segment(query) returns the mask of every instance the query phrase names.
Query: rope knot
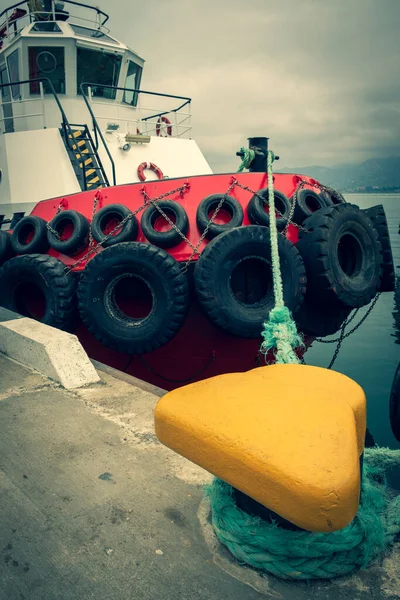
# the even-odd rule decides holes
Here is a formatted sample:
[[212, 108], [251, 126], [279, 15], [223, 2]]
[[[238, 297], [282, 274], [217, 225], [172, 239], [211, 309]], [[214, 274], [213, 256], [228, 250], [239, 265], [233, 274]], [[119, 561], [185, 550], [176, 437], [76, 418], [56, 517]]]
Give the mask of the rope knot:
[[268, 320], [263, 325], [263, 330], [261, 334], [263, 340], [260, 350], [266, 357], [269, 351], [276, 348], [276, 362], [285, 364], [298, 363], [299, 361], [297, 356], [293, 349], [298, 348], [303, 346], [303, 342], [302, 337], [298, 334], [297, 329], [290, 312], [286, 306], [277, 306], [270, 311]]
[[242, 160], [241, 164], [238, 170], [238, 172], [242, 172], [246, 167], [247, 170], [250, 166], [255, 157], [255, 153], [254, 150], [241, 147], [237, 154], [238, 155], [243, 157]]

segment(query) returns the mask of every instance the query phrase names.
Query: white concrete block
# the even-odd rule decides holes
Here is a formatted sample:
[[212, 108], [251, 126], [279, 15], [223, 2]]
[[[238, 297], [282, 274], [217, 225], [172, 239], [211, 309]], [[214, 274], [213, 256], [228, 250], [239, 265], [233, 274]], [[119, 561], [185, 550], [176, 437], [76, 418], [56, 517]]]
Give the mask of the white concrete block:
[[8, 321], [0, 322], [0, 351], [17, 361], [28, 366], [42, 374], [58, 382], [67, 389], [74, 389], [100, 381], [98, 374], [76, 336], [48, 326], [28, 318], [17, 318]]

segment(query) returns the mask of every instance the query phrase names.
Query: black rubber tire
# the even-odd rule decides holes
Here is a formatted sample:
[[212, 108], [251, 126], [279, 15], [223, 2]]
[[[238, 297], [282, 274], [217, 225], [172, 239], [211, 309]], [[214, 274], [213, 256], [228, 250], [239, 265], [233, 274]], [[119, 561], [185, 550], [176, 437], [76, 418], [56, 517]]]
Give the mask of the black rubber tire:
[[106, 236], [105, 229], [110, 222], [115, 221], [120, 222], [133, 212], [126, 206], [119, 204], [112, 204], [102, 207], [94, 216], [92, 222], [92, 234], [94, 239], [105, 248], [120, 243], [133, 241], [137, 239], [138, 233], [138, 222], [136, 216], [132, 216], [129, 220], [126, 221], [121, 231], [111, 236], [105, 241]]
[[[77, 316], [76, 289], [75, 278], [71, 272], [65, 273], [65, 264], [51, 256], [39, 254], [31, 254], [12, 258], [3, 265], [0, 270], [0, 305], [19, 314], [38, 320], [47, 325], [66, 331], [73, 331], [76, 325]], [[29, 308], [29, 302], [38, 292], [44, 304], [43, 314], [39, 316]]]
[[55, 251], [68, 256], [72, 256], [78, 254], [87, 246], [89, 237], [89, 229], [90, 225], [88, 220], [85, 216], [78, 212], [73, 210], [65, 210], [56, 215], [48, 225], [58, 233], [60, 237], [67, 226], [72, 226], [73, 230], [71, 236], [65, 240], [59, 239], [48, 228], [47, 235], [49, 244]]
[[0, 231], [0, 266], [3, 264], [13, 256], [13, 250], [11, 244], [11, 235], [6, 231]]
[[[257, 195], [253, 196], [248, 205], [247, 210], [249, 220], [254, 224], [269, 227], [270, 219], [268, 214], [265, 209], [268, 204], [268, 188], [258, 190]], [[277, 217], [276, 221], [278, 230], [281, 231], [286, 227], [288, 218], [290, 213], [291, 205], [290, 201], [287, 196], [278, 190], [274, 190], [275, 208], [281, 213], [282, 217]]]
[[[16, 225], [11, 235], [11, 244], [15, 254], [23, 254], [46, 253], [49, 247], [47, 236], [47, 222], [42, 218], [35, 216], [25, 216]], [[27, 240], [30, 233], [34, 233], [32, 238], [28, 243]]]
[[333, 190], [332, 193], [331, 193], [326, 190], [323, 190], [320, 192], [326, 203], [326, 206], [337, 205], [342, 203], [346, 201], [341, 196]]
[[378, 236], [382, 249], [382, 277], [379, 291], [386, 292], [393, 292], [395, 288], [395, 275], [393, 258], [391, 245], [387, 221], [385, 211], [383, 205], [377, 205], [363, 211], [371, 220], [378, 234]]
[[[179, 232], [172, 228], [164, 232], [157, 231], [154, 227], [157, 218], [162, 216], [154, 205], [150, 205], [143, 213], [141, 220], [141, 227], [144, 235], [150, 243], [162, 248], [170, 248], [179, 244], [183, 239]], [[175, 219], [175, 225], [180, 232], [186, 236], [189, 228], [189, 221], [185, 209], [178, 202], [165, 200], [157, 203], [160, 209], [171, 219]]]
[[303, 188], [298, 191], [296, 197], [296, 202], [293, 219], [296, 224], [300, 225], [309, 217], [317, 211], [328, 206], [332, 205], [332, 202], [327, 200], [323, 193], [319, 194], [312, 190]]
[[[135, 242], [128, 242], [106, 248], [89, 262], [81, 276], [78, 287], [78, 300], [81, 317], [88, 330], [103, 344], [117, 351], [133, 355], [147, 353], [169, 342], [180, 329], [187, 315], [189, 305], [187, 277], [182, 273], [179, 263], [165, 251], [152, 245]], [[121, 280], [135, 277], [145, 283], [153, 298], [152, 310], [148, 316], [136, 318], [130, 317], [118, 306], [116, 298], [116, 286]], [[130, 290], [125, 293], [126, 298]]]
[[325, 302], [340, 302], [349, 307], [359, 307], [369, 304], [376, 294], [380, 286], [382, 254], [378, 235], [369, 218], [356, 206], [346, 203], [321, 209], [304, 221], [305, 231], [300, 229], [297, 247], [303, 258], [307, 274], [308, 290], [315, 298]]
[[324, 337], [332, 335], [339, 331], [344, 322], [349, 316], [353, 309], [340, 303], [332, 304], [323, 304], [314, 299], [310, 294], [306, 294], [304, 301], [297, 312], [293, 315], [299, 330], [303, 333], [318, 337]]
[[395, 436], [396, 440], [400, 442], [400, 362], [395, 373], [391, 389], [389, 410], [390, 422], [393, 434]]
[[[238, 201], [230, 196], [226, 196], [221, 209], [229, 213], [231, 219], [228, 223], [220, 224], [212, 223], [207, 231], [206, 238], [210, 240], [225, 232], [242, 225], [244, 216], [243, 208]], [[196, 218], [197, 227], [202, 234], [209, 224], [210, 218], [214, 212], [224, 194], [214, 194], [204, 198], [200, 203], [197, 209]]]
[[[195, 267], [194, 278], [198, 301], [208, 317], [215, 325], [235, 336], [245, 338], [260, 338], [263, 324], [274, 305], [269, 228], [253, 225], [234, 229], [219, 236], [205, 247]], [[284, 237], [280, 235], [278, 239], [285, 305], [292, 311], [298, 310], [303, 300], [306, 286], [305, 268], [297, 249]], [[258, 265], [253, 261], [263, 264], [265, 273], [260, 274], [256, 267], [252, 281], [251, 269]], [[242, 274], [240, 265], [247, 260], [253, 260]]]

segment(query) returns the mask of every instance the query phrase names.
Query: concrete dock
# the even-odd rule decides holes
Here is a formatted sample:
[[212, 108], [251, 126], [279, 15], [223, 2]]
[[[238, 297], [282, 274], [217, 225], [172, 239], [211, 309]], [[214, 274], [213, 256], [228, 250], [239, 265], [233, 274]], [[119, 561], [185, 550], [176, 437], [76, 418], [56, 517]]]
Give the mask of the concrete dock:
[[366, 571], [334, 582], [290, 583], [264, 576], [237, 564], [215, 538], [209, 521], [209, 509], [201, 487], [212, 479], [210, 475], [162, 446], [154, 435], [153, 410], [161, 391], [126, 376], [97, 369], [101, 381], [78, 389], [70, 390], [0, 353], [0, 600], [212, 600], [254, 600], [265, 598], [300, 600], [335, 600], [339, 598], [385, 600], [400, 597], [400, 547], [382, 560], [377, 561]]

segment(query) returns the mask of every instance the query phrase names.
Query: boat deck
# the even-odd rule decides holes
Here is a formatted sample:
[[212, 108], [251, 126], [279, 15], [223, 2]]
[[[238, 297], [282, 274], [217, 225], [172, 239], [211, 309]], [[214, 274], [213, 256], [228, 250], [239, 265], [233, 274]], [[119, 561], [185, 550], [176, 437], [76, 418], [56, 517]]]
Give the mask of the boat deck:
[[215, 539], [209, 522], [207, 505], [203, 498], [202, 485], [211, 479], [209, 475], [159, 444], [153, 430], [153, 409], [160, 392], [125, 376], [125, 381], [100, 370], [101, 382], [71, 393], [38, 374], [0, 354], [0, 531], [1, 547], [0, 574], [0, 600], [134, 600], [170, 600], [219, 600], [228, 599], [253, 600], [264, 598], [299, 600], [327, 600], [340, 598], [385, 600], [400, 597], [399, 550], [366, 572], [332, 583], [286, 583], [270, 577], [262, 577], [249, 569], [237, 565]]

